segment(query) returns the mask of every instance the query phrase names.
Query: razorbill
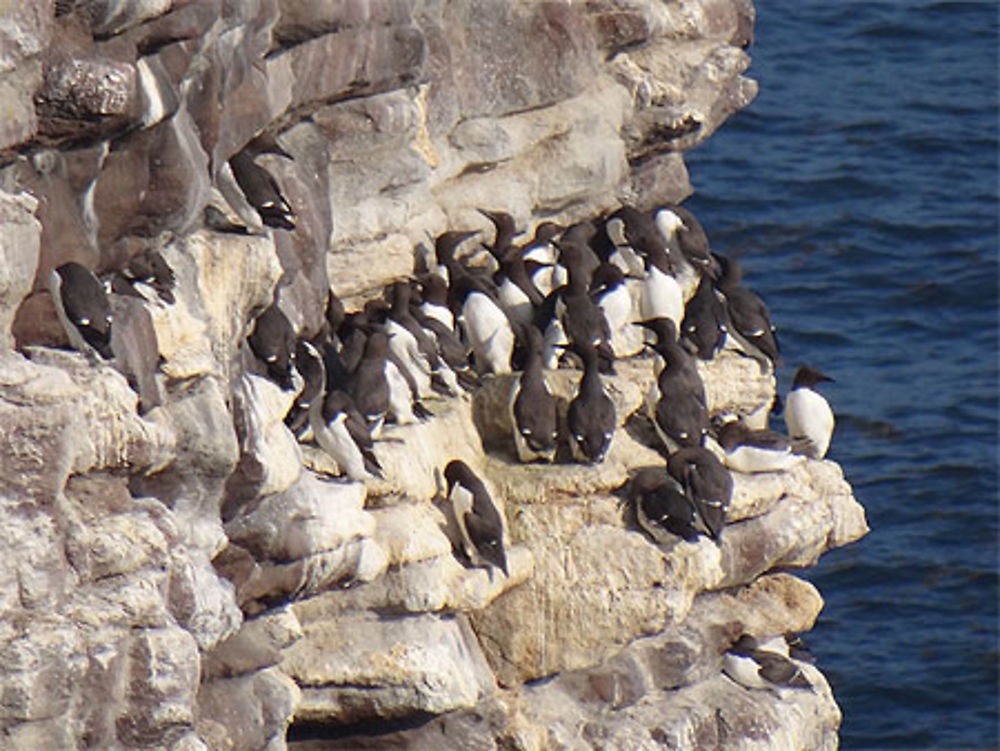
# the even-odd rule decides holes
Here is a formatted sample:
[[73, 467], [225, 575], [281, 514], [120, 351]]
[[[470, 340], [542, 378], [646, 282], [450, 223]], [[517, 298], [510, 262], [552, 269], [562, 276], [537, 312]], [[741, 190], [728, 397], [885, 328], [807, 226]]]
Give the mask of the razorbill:
[[668, 458], [667, 470], [671, 477], [679, 483], [685, 494], [695, 505], [699, 515], [705, 526], [706, 535], [717, 540], [725, 524], [726, 514], [733, 494], [733, 480], [731, 474], [711, 450], [700, 447], [681, 447]]
[[247, 339], [250, 347], [256, 357], [265, 363], [268, 375], [285, 390], [293, 389], [292, 372], [295, 357], [296, 333], [289, 320], [276, 303], [266, 308], [255, 320], [253, 329]]
[[733, 420], [722, 425], [718, 431], [718, 442], [724, 452], [723, 461], [729, 468], [742, 472], [751, 473], [786, 470], [802, 461], [803, 457], [793, 452], [792, 444], [787, 437], [768, 429], [752, 430], [738, 420]]
[[727, 676], [742, 686], [753, 689], [812, 688], [811, 684], [802, 672], [800, 666], [786, 656], [774, 651], [761, 648], [756, 639], [744, 633], [727, 651], [723, 658], [723, 669]]
[[509, 578], [504, 541], [504, 523], [502, 513], [495, 503], [482, 480], [461, 460], [453, 460], [445, 467], [444, 474], [447, 484], [448, 498], [461, 535], [464, 551], [474, 566], [493, 566], [499, 568]]
[[249, 204], [256, 210], [264, 224], [273, 228], [288, 230], [294, 230], [296, 225], [296, 214], [283, 196], [275, 179], [267, 170], [256, 162], [257, 150], [247, 147], [231, 157], [229, 163], [234, 178]]
[[613, 402], [605, 391], [599, 370], [598, 357], [596, 348], [583, 346], [575, 349], [584, 362], [584, 371], [580, 381], [576, 395], [569, 405], [567, 416], [567, 423], [571, 452], [576, 461], [584, 463], [601, 463], [610, 447], [616, 424], [616, 414]]
[[51, 270], [49, 278], [49, 287], [57, 315], [72, 346], [92, 360], [96, 360], [98, 355], [105, 360], [112, 360], [111, 337], [112, 318], [110, 305], [105, 287], [91, 271], [77, 262], [70, 262]]
[[832, 378], [808, 366], [802, 366], [796, 373], [791, 391], [786, 398], [784, 408], [784, 418], [789, 436], [792, 440], [803, 439], [808, 442], [806, 454], [812, 458], [821, 459], [826, 455], [833, 432], [835, 421], [833, 413], [826, 399], [814, 389], [816, 385], [825, 381], [833, 382]]
[[549, 392], [544, 375], [542, 353], [542, 337], [535, 326], [528, 326], [526, 330], [528, 339], [526, 359], [523, 372], [516, 378], [509, 400], [510, 415], [513, 426], [513, 437], [518, 457], [521, 462], [529, 462], [539, 460], [553, 462], [557, 450], [558, 428], [557, 400]]
[[698, 534], [704, 531], [705, 526], [699, 518], [695, 504], [688, 498], [662, 468], [646, 467], [638, 471], [629, 482], [628, 494], [633, 503], [638, 523], [657, 543], [665, 544], [676, 543], [675, 536], [690, 542], [696, 541]]

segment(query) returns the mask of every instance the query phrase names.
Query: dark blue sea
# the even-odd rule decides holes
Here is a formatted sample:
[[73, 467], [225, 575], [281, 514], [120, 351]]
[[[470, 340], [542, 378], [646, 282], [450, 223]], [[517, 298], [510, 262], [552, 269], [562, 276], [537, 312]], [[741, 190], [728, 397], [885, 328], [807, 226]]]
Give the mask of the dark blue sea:
[[843, 709], [843, 749], [994, 749], [998, 747], [998, 142], [998, 10], [995, 2], [932, 2], [925, 0], [757, 0], [758, 23], [750, 74], [760, 82], [760, 97], [687, 158], [696, 194], [686, 204], [702, 220], [715, 250], [742, 255], [748, 283], [769, 302], [786, 359], [780, 382], [784, 392], [797, 365], [808, 362], [837, 379], [824, 389], [839, 419], [830, 457], [841, 463], [868, 515], [872, 533], [860, 543], [828, 554], [808, 576], [825, 596], [826, 608], [809, 642]]

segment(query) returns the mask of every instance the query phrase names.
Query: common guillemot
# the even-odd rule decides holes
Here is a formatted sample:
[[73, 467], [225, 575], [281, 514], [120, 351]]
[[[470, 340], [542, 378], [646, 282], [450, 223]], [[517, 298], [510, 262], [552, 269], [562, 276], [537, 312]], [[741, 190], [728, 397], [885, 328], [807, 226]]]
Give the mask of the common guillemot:
[[833, 382], [832, 378], [808, 366], [803, 366], [796, 373], [791, 391], [786, 398], [784, 408], [784, 418], [789, 436], [793, 440], [802, 439], [807, 441], [806, 454], [812, 458], [821, 459], [826, 455], [835, 425], [835, 418], [827, 400], [814, 389], [816, 385], [824, 381]]
[[[230, 158], [229, 163], [234, 178], [249, 204], [256, 210], [264, 224], [273, 228], [288, 230], [294, 230], [296, 226], [296, 214], [282, 194], [276, 180], [267, 170], [255, 161], [261, 150], [248, 146]], [[283, 150], [273, 148], [269, 150], [290, 158]]]
[[812, 688], [811, 684], [802, 672], [801, 667], [786, 656], [770, 650], [762, 648], [752, 636], [744, 634], [727, 651], [723, 658], [723, 669], [727, 676], [742, 686], [753, 689]]
[[705, 532], [713, 539], [717, 540], [725, 524], [726, 514], [733, 494], [733, 479], [728, 470], [710, 450], [702, 447], [682, 447], [669, 457], [666, 470], [682, 487], [686, 496], [694, 503], [705, 526]]
[[768, 309], [759, 296], [741, 284], [742, 276], [742, 268], [736, 259], [719, 258], [723, 273], [716, 287], [725, 298], [725, 305], [729, 320], [728, 333], [739, 345], [746, 354], [758, 360], [762, 370], [773, 369], [780, 363], [780, 351], [776, 334], [776, 330], [771, 321]]
[[93, 361], [100, 357], [106, 360], [114, 359], [111, 344], [112, 314], [105, 287], [91, 271], [77, 262], [69, 262], [51, 270], [49, 278], [49, 287], [57, 315], [72, 346]]
[[804, 457], [794, 453], [791, 441], [785, 436], [768, 429], [752, 430], [737, 419], [725, 423], [718, 429], [718, 442], [724, 452], [723, 461], [728, 468], [747, 473], [754, 473], [786, 470], [803, 461]]
[[444, 470], [448, 495], [454, 517], [459, 528], [465, 553], [474, 566], [493, 566], [502, 570], [505, 576], [509, 576], [504, 541], [505, 524], [501, 513], [482, 480], [462, 460], [452, 460]]
[[579, 383], [577, 393], [569, 406], [567, 417], [567, 424], [572, 455], [576, 461], [584, 463], [601, 463], [610, 447], [616, 424], [616, 414], [613, 402], [605, 391], [599, 370], [597, 350], [592, 347], [581, 346], [575, 349], [584, 362], [584, 371]]
[[265, 363], [268, 375], [285, 390], [293, 389], [292, 370], [294, 362], [296, 335], [291, 323], [275, 302], [264, 310], [255, 320], [253, 329], [247, 339], [250, 347], [256, 357]]
[[322, 402], [321, 410], [312, 412], [312, 428], [317, 443], [337, 464], [340, 470], [352, 480], [359, 482], [382, 475], [382, 469], [375, 455], [371, 434], [363, 417], [359, 414], [353, 401], [347, 393], [337, 390], [328, 392]]
[[539, 460], [550, 462], [554, 460], [557, 448], [558, 428], [557, 402], [548, 389], [544, 375], [542, 355], [542, 337], [535, 326], [527, 326], [526, 331], [528, 340], [526, 359], [523, 372], [516, 378], [509, 400], [510, 413], [513, 426], [513, 437], [518, 457], [521, 462], [529, 462]]

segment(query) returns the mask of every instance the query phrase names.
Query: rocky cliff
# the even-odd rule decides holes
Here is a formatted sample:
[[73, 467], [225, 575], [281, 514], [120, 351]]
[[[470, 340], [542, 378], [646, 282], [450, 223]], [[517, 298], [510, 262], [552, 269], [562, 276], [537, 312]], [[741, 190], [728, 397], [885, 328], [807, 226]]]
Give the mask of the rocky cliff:
[[[649, 359], [624, 360], [609, 383], [620, 417], [609, 457], [599, 466], [516, 464], [502, 407], [509, 380], [489, 378], [475, 394], [430, 402], [431, 420], [390, 429], [376, 447], [386, 478], [364, 484], [338, 479], [325, 453], [297, 441], [282, 421], [294, 397], [253, 369], [244, 340], [254, 315], [275, 300], [303, 337], [319, 332], [330, 286], [352, 307], [414, 268], [414, 247], [446, 229], [487, 227], [476, 206], [508, 210], [523, 228], [544, 219], [569, 223], [630, 202], [644, 207], [691, 193], [682, 156], [755, 95], [755, 82], [743, 77], [754, 18], [750, 0], [617, 0], [510, 2], [467, 0], [41, 0], [5, 6], [0, 27], [0, 227], [0, 529], [7, 560], [0, 570], [0, 748], [10, 749], [545, 748], [834, 749], [840, 713], [820, 672], [805, 665], [813, 690], [753, 691], [720, 674], [720, 654], [744, 630], [762, 636], [809, 630], [823, 603], [813, 586], [787, 572], [865, 534], [864, 515], [835, 463], [809, 460], [784, 473], [740, 475], [723, 538], [658, 546], [640, 531], [616, 494], [633, 468], [664, 463], [635, 413], [653, 373]], [[142, 404], [121, 371], [68, 350], [46, 285], [52, 269], [70, 260], [107, 273], [153, 246], [175, 273], [174, 300], [112, 296], [119, 334], [156, 365], [157, 400]], [[511, 540], [509, 577], [463, 564], [441, 505], [435, 472], [459, 457], [483, 474], [505, 506]], [[299, 217], [294, 231], [219, 232], [217, 215], [239, 213], [226, 161], [260, 135], [272, 137], [289, 156], [261, 156]], [[775, 382], [752, 361], [727, 350], [701, 367], [712, 411], [759, 414], [771, 404]], [[553, 389], [567, 396], [579, 373], [555, 373]]]

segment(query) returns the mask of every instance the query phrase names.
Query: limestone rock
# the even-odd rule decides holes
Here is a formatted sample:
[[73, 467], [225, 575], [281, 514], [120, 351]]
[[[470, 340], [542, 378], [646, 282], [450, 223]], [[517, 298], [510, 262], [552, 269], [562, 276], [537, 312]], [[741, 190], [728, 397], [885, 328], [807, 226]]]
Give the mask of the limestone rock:
[[10, 332], [15, 312], [23, 299], [30, 291], [38, 261], [41, 225], [33, 215], [38, 203], [28, 194], [14, 195], [0, 191], [0, 224], [4, 228], [0, 236], [0, 314], [0, 351], [10, 349], [13, 343]]
[[277, 669], [270, 668], [236, 677], [211, 680], [202, 684], [198, 696], [198, 703], [203, 718], [198, 727], [203, 733], [207, 724], [220, 726], [216, 732], [210, 735], [212, 742], [211, 748], [256, 749], [283, 748], [285, 731], [300, 700], [300, 690], [293, 681]]
[[281, 666], [302, 689], [302, 700], [296, 711], [296, 721], [323, 720], [348, 724], [377, 718], [392, 719], [416, 712], [442, 713], [454, 709], [473, 706], [493, 690], [493, 679], [473, 633], [463, 618], [426, 615], [401, 618], [378, 618], [363, 614], [334, 621], [303, 622], [304, 638], [286, 650]]

